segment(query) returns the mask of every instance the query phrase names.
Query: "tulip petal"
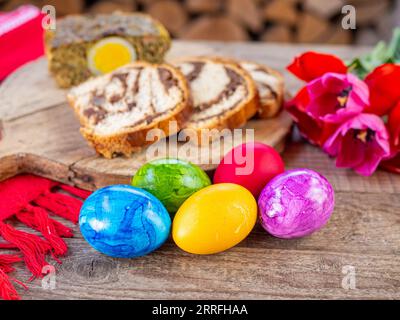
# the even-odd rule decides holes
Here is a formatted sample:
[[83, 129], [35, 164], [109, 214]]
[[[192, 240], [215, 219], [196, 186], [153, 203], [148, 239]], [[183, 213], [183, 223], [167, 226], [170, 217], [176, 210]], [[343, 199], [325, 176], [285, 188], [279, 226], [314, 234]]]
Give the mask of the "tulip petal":
[[332, 93], [339, 94], [349, 83], [349, 81], [347, 81], [348, 77], [348, 75], [339, 74], [335, 73], [325, 73], [321, 78], [321, 80], [325, 89], [329, 88], [329, 89]]
[[396, 149], [400, 150], [400, 100], [395, 107], [394, 107], [389, 116], [388, 121], [388, 126], [390, 133], [392, 143], [395, 149]]
[[376, 114], [380, 116], [388, 114], [393, 107], [397, 104], [400, 99], [400, 65], [392, 64], [384, 64], [374, 69], [365, 79], [365, 81], [369, 87], [370, 93], [370, 106], [366, 110], [366, 112]]
[[369, 176], [373, 174], [376, 170], [379, 165], [379, 164], [384, 157], [385, 153], [380, 147], [376, 141], [374, 141], [370, 147], [365, 150], [365, 156], [364, 161], [363, 161], [358, 165], [354, 167], [354, 170], [358, 173], [365, 176]]
[[327, 115], [332, 114], [336, 112], [337, 100], [337, 96], [333, 94], [327, 93], [327, 94], [317, 97], [316, 97], [312, 100], [311, 101], [307, 108], [307, 112], [314, 118], [323, 120], [323, 118]]
[[[350, 83], [354, 83], [357, 87], [357, 96], [360, 100], [358, 103], [368, 106], [369, 105], [370, 95], [370, 91], [368, 86], [367, 83], [359, 79], [359, 78], [352, 74], [347, 74], [349, 84]], [[352, 91], [350, 95], [355, 94]]]
[[342, 131], [344, 136], [346, 133], [346, 127], [342, 126], [336, 130], [331, 137], [328, 138], [323, 147], [323, 150], [330, 155], [330, 156], [335, 157], [338, 155], [340, 148], [342, 136]]
[[320, 53], [309, 51], [295, 58], [294, 60], [287, 68], [289, 71], [300, 79], [308, 82], [313, 80], [324, 75], [325, 73], [332, 72], [343, 74], [347, 72], [347, 68], [343, 61], [337, 57], [333, 55]]
[[340, 148], [337, 159], [336, 164], [337, 167], [346, 168], [351, 168], [355, 167], [359, 165], [363, 162], [365, 154], [366, 148], [365, 144], [361, 141], [359, 139], [355, 139], [351, 131], [344, 136], [340, 145]]
[[326, 73], [321, 77], [310, 82], [307, 87], [310, 102], [307, 107], [307, 111], [311, 117], [325, 122], [338, 123], [342, 123], [348, 119], [361, 113], [369, 102], [369, 90], [366, 84], [353, 75], [349, 74]]

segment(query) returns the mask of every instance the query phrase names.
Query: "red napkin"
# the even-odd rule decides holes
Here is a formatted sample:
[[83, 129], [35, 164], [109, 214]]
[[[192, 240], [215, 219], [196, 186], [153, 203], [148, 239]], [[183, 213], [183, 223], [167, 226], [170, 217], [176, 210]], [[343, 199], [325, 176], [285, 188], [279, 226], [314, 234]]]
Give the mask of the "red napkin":
[[[9, 273], [14, 271], [13, 264], [22, 260], [32, 274], [32, 278], [43, 276], [43, 267], [50, 264], [45, 261], [47, 253], [51, 255], [59, 263], [58, 257], [64, 256], [67, 252], [68, 248], [62, 237], [72, 237], [72, 230], [61, 223], [49, 217], [49, 213], [77, 223], [82, 201], [76, 198], [86, 199], [90, 194], [89, 192], [43, 178], [31, 175], [20, 175], [0, 182], [0, 249], [16, 250], [18, 254], [0, 254], [0, 298], [7, 299], [19, 299], [18, 293], [11, 282], [15, 282], [24, 286], [21, 282], [9, 277]], [[42, 236], [18, 230], [6, 220], [13, 218], [26, 226], [39, 232]], [[57, 193], [60, 189], [72, 195]]]
[[0, 13], [0, 81], [20, 66], [28, 62], [36, 59], [44, 54], [44, 31], [42, 25], [42, 20], [44, 16], [38, 8], [30, 5], [25, 5], [9, 13]]

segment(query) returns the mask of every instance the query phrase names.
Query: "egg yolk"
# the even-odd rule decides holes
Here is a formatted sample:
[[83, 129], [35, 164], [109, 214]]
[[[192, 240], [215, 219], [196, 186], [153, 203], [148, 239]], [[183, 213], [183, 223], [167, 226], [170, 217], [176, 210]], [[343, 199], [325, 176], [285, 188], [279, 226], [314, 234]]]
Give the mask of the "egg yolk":
[[101, 74], [107, 73], [112, 71], [135, 60], [135, 56], [134, 50], [129, 43], [120, 42], [116, 42], [108, 41], [110, 42], [105, 42], [93, 48], [90, 57], [91, 61], [92, 71], [96, 71], [96, 73]]

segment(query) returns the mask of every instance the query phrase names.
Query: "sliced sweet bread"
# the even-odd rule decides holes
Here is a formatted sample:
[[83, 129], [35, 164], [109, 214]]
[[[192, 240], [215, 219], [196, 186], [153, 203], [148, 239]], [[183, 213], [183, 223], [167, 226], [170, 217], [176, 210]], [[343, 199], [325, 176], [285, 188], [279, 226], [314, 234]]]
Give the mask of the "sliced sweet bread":
[[246, 71], [233, 63], [216, 58], [202, 57], [192, 57], [173, 62], [182, 72], [188, 81], [193, 102], [193, 113], [186, 124], [185, 128], [199, 131], [202, 129], [222, 129], [227, 128], [232, 129], [237, 128], [245, 124], [247, 120], [255, 115], [258, 109], [258, 103], [257, 90], [254, 82]]
[[281, 110], [284, 99], [284, 80], [282, 75], [277, 71], [264, 65], [248, 61], [239, 61], [238, 64], [249, 73], [255, 82], [258, 90], [260, 101], [260, 106], [258, 112], [259, 118], [271, 118], [277, 115], [277, 113]]
[[[68, 95], [68, 100], [81, 121], [81, 133], [95, 149], [99, 153], [108, 158], [121, 154], [128, 156], [153, 141], [146, 141], [146, 135], [149, 130], [157, 128], [163, 130], [166, 136], [173, 134], [183, 127], [191, 112], [190, 96], [187, 83], [181, 72], [172, 66], [165, 64], [155, 65], [144, 62], [137, 62], [121, 68], [109, 74], [92, 79], [72, 89]], [[169, 121], [176, 121], [177, 126], [169, 126]]]

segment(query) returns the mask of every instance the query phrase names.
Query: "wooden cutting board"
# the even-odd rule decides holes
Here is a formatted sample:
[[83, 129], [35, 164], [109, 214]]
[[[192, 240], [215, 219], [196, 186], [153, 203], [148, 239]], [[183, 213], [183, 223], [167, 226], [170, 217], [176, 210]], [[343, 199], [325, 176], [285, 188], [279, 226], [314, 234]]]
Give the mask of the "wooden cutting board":
[[[80, 134], [78, 122], [66, 101], [66, 91], [57, 88], [47, 69], [47, 62], [44, 57], [22, 67], [9, 77], [0, 87], [0, 181], [19, 173], [32, 173], [83, 188], [93, 190], [106, 185], [120, 183], [129, 183], [130, 179], [138, 168], [150, 159], [147, 148], [129, 158], [120, 157], [109, 160], [97, 155]], [[283, 112], [276, 118], [268, 120], [251, 120], [244, 129], [254, 129], [254, 140], [268, 144], [274, 147], [279, 151], [283, 151], [285, 138], [290, 131], [291, 121], [287, 113]], [[183, 143], [178, 144], [174, 154], [179, 153], [180, 157], [199, 164], [205, 171], [213, 170], [223, 155], [223, 151], [243, 142], [244, 136], [237, 136], [232, 142], [227, 144], [223, 150], [217, 146], [200, 148], [195, 155], [184, 155], [180, 153]], [[200, 54], [207, 54], [207, 48], [202, 52], [191, 52], [189, 47], [186, 52], [179, 50], [181, 55]], [[206, 164], [201, 164], [199, 160], [207, 158], [208, 154], [212, 154]], [[163, 157], [162, 153], [157, 157]]]

